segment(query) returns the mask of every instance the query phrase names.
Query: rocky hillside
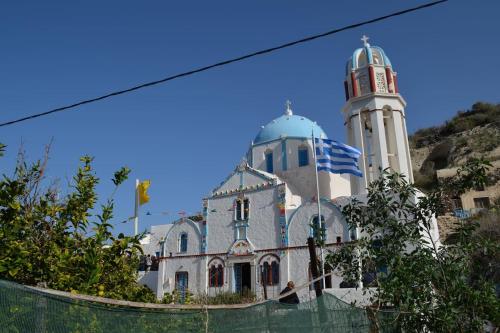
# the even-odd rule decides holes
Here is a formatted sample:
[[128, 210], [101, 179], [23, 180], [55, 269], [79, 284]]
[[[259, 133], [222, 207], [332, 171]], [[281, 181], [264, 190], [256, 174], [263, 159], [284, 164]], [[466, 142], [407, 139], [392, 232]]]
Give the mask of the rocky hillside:
[[500, 160], [500, 104], [478, 103], [473, 104], [470, 110], [460, 111], [453, 118], [442, 125], [418, 130], [410, 137], [410, 148], [416, 185], [424, 190], [432, 188], [436, 183], [436, 170], [459, 166], [469, 158], [474, 157], [484, 157], [491, 161]]

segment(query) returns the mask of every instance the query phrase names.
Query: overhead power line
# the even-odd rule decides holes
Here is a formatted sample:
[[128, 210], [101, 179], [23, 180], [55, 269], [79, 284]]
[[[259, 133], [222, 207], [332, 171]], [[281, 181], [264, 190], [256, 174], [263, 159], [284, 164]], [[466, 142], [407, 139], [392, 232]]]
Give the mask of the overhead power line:
[[44, 112], [35, 114], [10, 121], [0, 123], [0, 127], [11, 125], [21, 122], [51, 114], [64, 111], [75, 108], [82, 105], [88, 104], [141, 89], [153, 86], [183, 77], [188, 76], [214, 68], [219, 67], [269, 53], [299, 44], [308, 42], [344, 31], [356, 28], [405, 14], [440, 4], [450, 0], [440, 0], [428, 3], [368, 20], [339, 28], [290, 42], [266, 49], [258, 51], [245, 55], [206, 66], [197, 68], [189, 71], [177, 74], [158, 80], [145, 83], [121, 90], [116, 91], [97, 97], [80, 101], [75, 103], [57, 108]]

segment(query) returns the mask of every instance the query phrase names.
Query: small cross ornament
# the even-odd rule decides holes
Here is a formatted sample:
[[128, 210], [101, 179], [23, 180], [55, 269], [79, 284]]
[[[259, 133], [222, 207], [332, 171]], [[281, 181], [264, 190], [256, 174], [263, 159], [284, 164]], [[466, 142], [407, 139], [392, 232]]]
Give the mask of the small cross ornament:
[[292, 114], [291, 104], [292, 104], [290, 100], [287, 100], [285, 103], [286, 109], [285, 114], [288, 115], [292, 115], [293, 113]]
[[370, 46], [369, 42], [368, 44], [369, 37], [368, 37], [365, 35], [363, 35], [361, 39], [363, 42], [365, 47]]

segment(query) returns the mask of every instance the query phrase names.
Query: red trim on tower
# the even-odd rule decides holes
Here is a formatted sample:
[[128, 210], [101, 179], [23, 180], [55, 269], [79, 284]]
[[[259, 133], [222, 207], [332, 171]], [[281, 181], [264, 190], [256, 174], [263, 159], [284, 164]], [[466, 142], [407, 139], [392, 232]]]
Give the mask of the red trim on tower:
[[355, 77], [355, 73], [353, 72], [351, 72], [351, 81], [353, 93], [353, 97], [357, 97], [358, 96], [357, 85]]
[[393, 78], [394, 81], [395, 93], [399, 93], [398, 85], [397, 76], [395, 72]]
[[348, 101], [350, 96], [349, 97], [348, 84], [347, 80], [344, 81], [345, 95], [346, 101]]
[[374, 71], [373, 66], [370, 65], [369, 68], [369, 74], [370, 82], [371, 92], [375, 92], [376, 90], [374, 75]]
[[385, 68], [386, 76], [388, 91], [389, 93], [393, 93], [393, 85], [392, 87], [393, 82], [392, 75], [391, 71], [389, 67], [387, 67]]

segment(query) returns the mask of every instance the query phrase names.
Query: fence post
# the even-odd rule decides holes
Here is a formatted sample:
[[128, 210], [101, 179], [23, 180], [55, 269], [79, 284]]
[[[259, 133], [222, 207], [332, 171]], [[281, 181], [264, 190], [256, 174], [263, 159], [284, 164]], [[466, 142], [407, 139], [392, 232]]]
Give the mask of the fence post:
[[[36, 332], [39, 333], [46, 333], [47, 331], [46, 322], [47, 300], [44, 296], [45, 295], [38, 295], [37, 299], [38, 298], [36, 306], [37, 310], [36, 319]], [[37, 284], [37, 287], [43, 288], [47, 288], [47, 283], [43, 282]]]
[[[309, 237], [307, 240], [310, 258], [311, 272], [313, 280], [319, 277], [318, 265], [317, 264], [318, 262], [316, 254], [316, 250], [315, 243], [313, 237]], [[315, 291], [316, 295], [316, 297], [318, 297], [322, 295], [322, 291], [320, 281], [316, 281], [314, 284]]]
[[267, 300], [268, 298], [267, 292], [267, 288], [264, 278], [264, 271], [261, 267], [261, 284], [263, 288], [264, 295], [264, 299]]
[[[318, 306], [319, 322], [319, 328], [321, 332], [323, 329], [323, 325], [328, 325], [327, 321], [328, 317], [327, 317], [325, 300], [323, 296], [321, 282], [324, 281], [324, 277], [323, 279], [314, 283], [315, 292], [316, 296], [316, 301]], [[315, 242], [313, 238], [309, 237], [307, 241], [309, 250], [311, 265], [311, 273], [313, 277], [313, 280], [319, 277], [318, 260], [316, 254]]]

